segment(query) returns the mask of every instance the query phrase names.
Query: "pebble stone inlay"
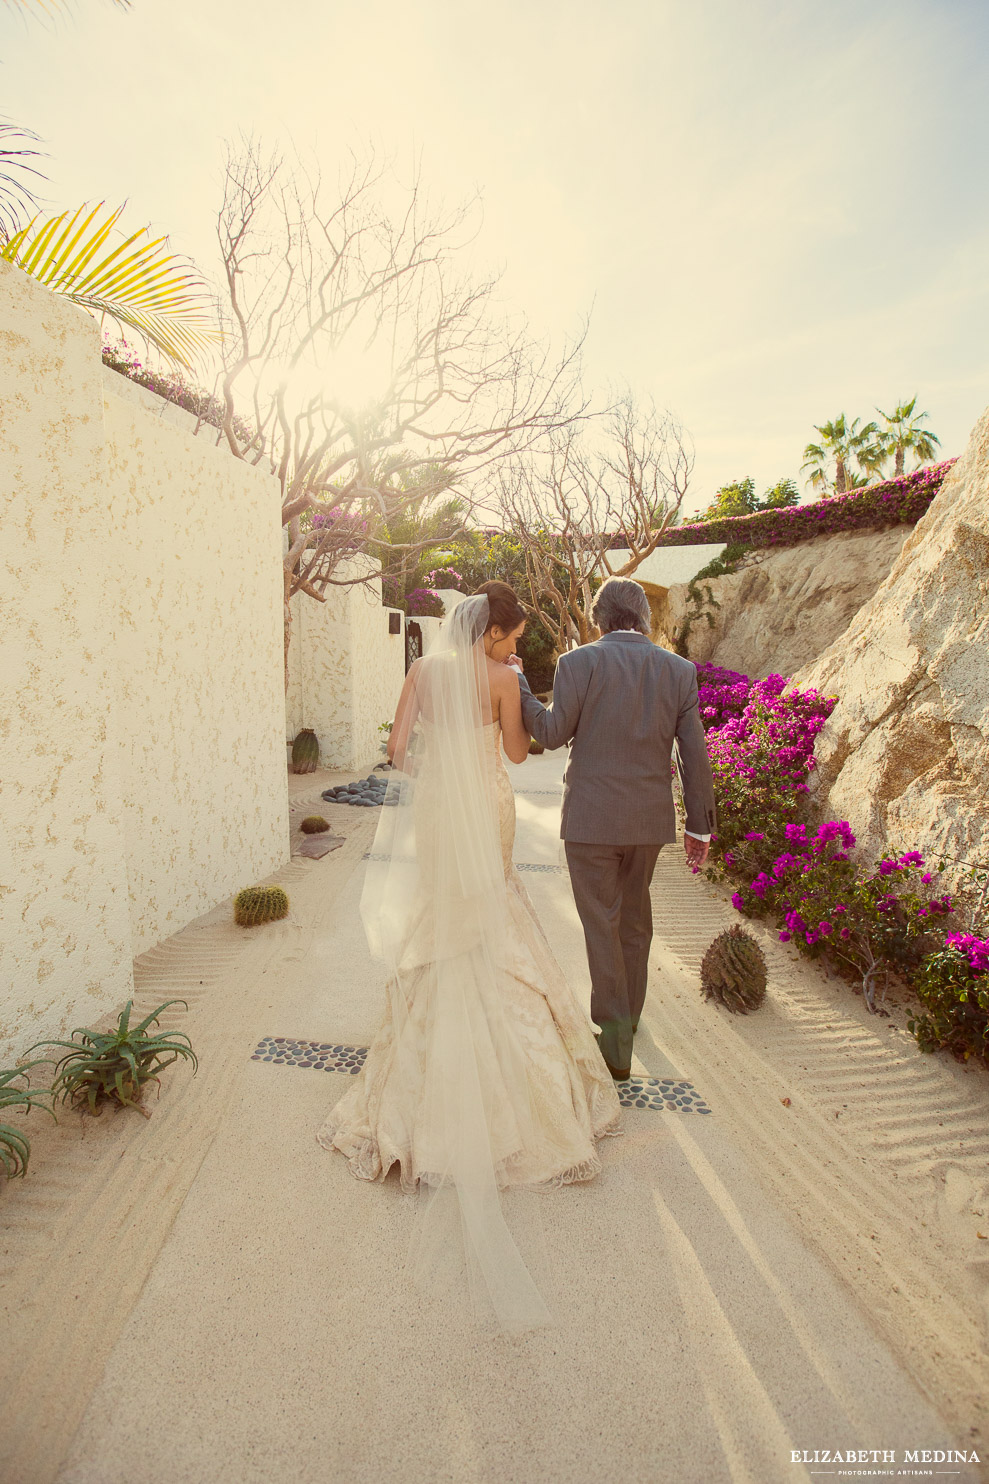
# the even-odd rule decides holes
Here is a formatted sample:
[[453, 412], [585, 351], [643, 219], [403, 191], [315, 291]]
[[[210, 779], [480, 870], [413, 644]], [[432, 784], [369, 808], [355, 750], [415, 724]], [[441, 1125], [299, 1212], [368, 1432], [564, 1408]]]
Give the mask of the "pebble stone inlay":
[[[272, 1063], [355, 1075], [362, 1069], [368, 1048], [279, 1037], [264, 1037], [258, 1044], [250, 1059]], [[621, 1106], [661, 1111], [692, 1112], [708, 1115], [712, 1110], [687, 1081], [670, 1078], [632, 1077], [616, 1086]]]

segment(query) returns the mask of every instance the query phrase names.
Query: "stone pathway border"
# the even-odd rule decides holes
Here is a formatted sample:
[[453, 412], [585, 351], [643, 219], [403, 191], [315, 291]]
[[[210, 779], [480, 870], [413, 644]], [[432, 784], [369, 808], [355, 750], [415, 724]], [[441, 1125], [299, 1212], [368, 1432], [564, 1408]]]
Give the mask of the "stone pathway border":
[[[341, 1072], [355, 1075], [362, 1069], [368, 1048], [277, 1037], [262, 1037], [252, 1055], [252, 1060], [332, 1072]], [[691, 1083], [677, 1079], [634, 1076], [616, 1085], [621, 1106], [664, 1111], [693, 1112], [708, 1115], [712, 1110], [696, 1091]]]

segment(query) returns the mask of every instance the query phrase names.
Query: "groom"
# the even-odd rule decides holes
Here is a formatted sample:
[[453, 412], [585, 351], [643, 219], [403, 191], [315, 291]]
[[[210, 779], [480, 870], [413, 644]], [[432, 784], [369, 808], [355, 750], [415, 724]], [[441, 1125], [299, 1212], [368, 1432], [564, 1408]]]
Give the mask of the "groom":
[[713, 783], [699, 711], [695, 664], [651, 643], [649, 604], [642, 586], [628, 579], [609, 578], [598, 591], [591, 614], [602, 638], [559, 657], [550, 706], [544, 706], [532, 693], [519, 667], [523, 719], [530, 734], [547, 749], [572, 743], [565, 775], [561, 828], [575, 901], [584, 931], [592, 985], [591, 1017], [601, 1028], [599, 1048], [615, 1080], [630, 1076], [633, 1038], [646, 994], [649, 949], [653, 930], [649, 888], [660, 848], [676, 840], [676, 819], [671, 782], [671, 757], [675, 759], [686, 811], [685, 846], [688, 866], [703, 866], [715, 820]]

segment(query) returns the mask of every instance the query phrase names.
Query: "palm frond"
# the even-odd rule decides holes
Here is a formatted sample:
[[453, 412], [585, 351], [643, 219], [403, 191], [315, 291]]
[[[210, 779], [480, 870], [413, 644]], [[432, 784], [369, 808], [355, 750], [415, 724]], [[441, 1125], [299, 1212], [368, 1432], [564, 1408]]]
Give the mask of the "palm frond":
[[12, 262], [54, 292], [60, 294], [99, 317], [106, 316], [135, 331], [169, 357], [188, 366], [218, 338], [211, 324], [209, 290], [192, 265], [165, 251], [167, 237], [151, 239], [150, 228], [142, 228], [111, 247], [110, 242], [124, 207], [108, 211], [103, 201], [91, 209], [87, 205], [52, 216], [38, 215], [0, 247], [0, 258]]

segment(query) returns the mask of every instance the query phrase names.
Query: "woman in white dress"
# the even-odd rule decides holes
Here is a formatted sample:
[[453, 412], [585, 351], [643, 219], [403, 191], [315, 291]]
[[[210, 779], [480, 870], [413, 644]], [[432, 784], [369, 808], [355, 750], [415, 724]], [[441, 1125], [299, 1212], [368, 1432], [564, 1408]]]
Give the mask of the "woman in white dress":
[[506, 1187], [551, 1187], [592, 1179], [601, 1169], [597, 1140], [621, 1132], [618, 1096], [587, 1017], [561, 972], [512, 861], [515, 824], [514, 795], [501, 753], [520, 764], [529, 753], [515, 669], [508, 663], [525, 625], [526, 611], [506, 583], [489, 583], [447, 615], [433, 650], [410, 669], [399, 702], [388, 748], [395, 767], [368, 866], [361, 907], [371, 952], [385, 963], [388, 990], [384, 1018], [370, 1046], [365, 1065], [317, 1133], [321, 1144], [346, 1156], [354, 1176], [373, 1181], [397, 1164], [403, 1188], [426, 1196], [414, 1265], [421, 1279], [451, 1267], [451, 1242], [471, 1283], [476, 1311], [509, 1330], [546, 1322], [551, 1318], [506, 1225], [498, 1193]]

